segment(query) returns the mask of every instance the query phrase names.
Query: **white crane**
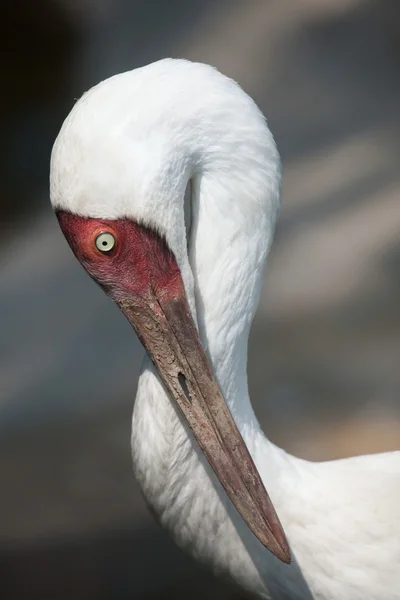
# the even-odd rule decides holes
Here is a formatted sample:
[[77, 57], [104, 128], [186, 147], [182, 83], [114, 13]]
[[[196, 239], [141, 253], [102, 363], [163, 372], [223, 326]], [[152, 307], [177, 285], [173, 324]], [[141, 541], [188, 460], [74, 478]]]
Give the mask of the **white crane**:
[[[144, 359], [134, 408], [131, 441], [135, 474], [150, 506], [178, 544], [193, 556], [260, 597], [277, 599], [366, 600], [400, 600], [400, 452], [396, 452], [314, 464], [297, 458], [272, 444], [261, 430], [249, 401], [246, 368], [249, 329], [259, 300], [264, 265], [271, 243], [280, 203], [280, 160], [273, 138], [259, 109], [237, 84], [207, 65], [167, 59], [115, 76], [94, 87], [78, 101], [64, 123], [53, 149], [51, 165], [51, 200], [64, 234], [85, 269], [117, 303], [137, 332], [151, 359]], [[290, 548], [265, 489], [269, 492], [290, 544]]]

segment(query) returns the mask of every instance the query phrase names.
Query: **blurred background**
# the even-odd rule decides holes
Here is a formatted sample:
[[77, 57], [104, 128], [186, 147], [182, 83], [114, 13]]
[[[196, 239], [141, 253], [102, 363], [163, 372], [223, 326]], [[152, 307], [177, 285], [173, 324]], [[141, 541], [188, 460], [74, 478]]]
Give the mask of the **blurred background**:
[[170, 55], [210, 63], [238, 81], [263, 109], [278, 143], [284, 163], [283, 207], [250, 345], [249, 368], [250, 388], [257, 414], [267, 434], [286, 449], [308, 459], [319, 460], [400, 448], [400, 75], [400, 22], [395, 0], [191, 0], [184, 1], [106, 0], [13, 0], [1, 20], [2, 126], [0, 253], [0, 594], [2, 599], [44, 598], [91, 600], [141, 598], [239, 598], [236, 593], [185, 558], [148, 514], [132, 474], [129, 442], [131, 412], [142, 351], [122, 315], [82, 271], [63, 239], [49, 205], [48, 177], [51, 146], [67, 113], [85, 90], [105, 77]]

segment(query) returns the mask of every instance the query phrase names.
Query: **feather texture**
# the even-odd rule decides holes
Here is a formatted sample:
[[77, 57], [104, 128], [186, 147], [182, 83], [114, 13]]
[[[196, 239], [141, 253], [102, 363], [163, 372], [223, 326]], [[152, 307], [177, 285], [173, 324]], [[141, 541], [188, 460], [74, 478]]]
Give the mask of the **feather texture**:
[[[273, 445], [262, 432], [250, 404], [247, 386], [247, 345], [250, 326], [259, 301], [264, 265], [271, 244], [280, 204], [281, 169], [277, 149], [262, 113], [238, 85], [209, 66], [168, 58], [143, 68], [112, 77], [89, 91], [79, 100], [64, 123], [53, 149], [51, 168], [51, 199], [54, 207], [83, 216], [107, 219], [129, 218], [163, 234], [179, 265], [192, 312], [217, 380], [274, 503], [291, 544], [294, 560], [290, 567], [281, 563], [258, 542], [239, 517], [168, 397], [151, 362], [144, 359], [132, 421], [132, 451], [135, 474], [152, 509], [177, 543], [198, 559], [260, 597], [277, 599], [362, 600], [400, 600], [400, 524], [398, 502], [400, 491], [400, 452], [314, 464], [294, 457]], [[184, 198], [190, 181], [190, 236], [186, 236]]]

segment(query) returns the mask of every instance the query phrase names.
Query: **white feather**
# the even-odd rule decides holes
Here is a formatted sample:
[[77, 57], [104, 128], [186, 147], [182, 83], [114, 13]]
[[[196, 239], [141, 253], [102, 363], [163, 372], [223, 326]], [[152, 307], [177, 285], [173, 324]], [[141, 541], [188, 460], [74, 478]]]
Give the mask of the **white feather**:
[[[400, 452], [313, 464], [289, 455], [269, 442], [259, 427], [248, 397], [246, 368], [248, 333], [259, 299], [263, 270], [278, 214], [281, 171], [278, 152], [264, 118], [252, 100], [232, 81], [206, 65], [168, 59], [111, 78], [90, 90], [78, 101], [63, 125], [52, 152], [51, 195], [53, 206], [85, 216], [116, 219], [126, 217], [162, 231], [180, 266], [191, 308], [217, 379], [273, 501], [289, 539], [295, 560], [289, 567], [281, 563], [260, 544], [238, 516], [163, 389], [153, 366], [145, 359], [139, 383], [132, 424], [132, 450], [135, 473], [150, 506], [177, 542], [195, 557], [261, 597], [278, 599], [363, 600], [394, 600], [400, 598]], [[184, 209], [185, 189], [191, 180], [191, 236], [186, 240]]]

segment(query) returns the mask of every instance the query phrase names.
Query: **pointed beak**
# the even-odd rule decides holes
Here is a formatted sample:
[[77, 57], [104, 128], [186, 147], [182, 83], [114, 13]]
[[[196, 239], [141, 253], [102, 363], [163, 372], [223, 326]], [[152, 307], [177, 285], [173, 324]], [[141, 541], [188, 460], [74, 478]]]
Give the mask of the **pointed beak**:
[[[165, 240], [153, 231], [128, 219], [108, 220], [84, 217], [60, 210], [56, 213], [62, 230], [77, 258], [90, 275], [118, 305], [133, 327], [152, 360], [169, 395], [175, 401], [215, 474], [235, 507], [253, 533], [268, 550], [285, 563], [290, 563], [291, 559], [289, 546], [274, 508], [244, 441], [235, 423], [213, 374], [192, 317], [179, 267]], [[96, 241], [100, 232], [107, 232], [116, 244], [112, 251], [104, 253], [98, 249]]]
[[172, 296], [152, 287], [145, 298], [126, 298], [117, 302], [134, 329], [152, 360], [171, 398], [175, 400], [192, 431], [201, 449], [232, 502], [253, 533], [268, 550], [285, 563], [290, 563], [291, 559], [288, 543], [274, 508], [244, 441], [233, 419], [218, 385], [213, 375], [191, 314], [182, 282], [181, 286]]

